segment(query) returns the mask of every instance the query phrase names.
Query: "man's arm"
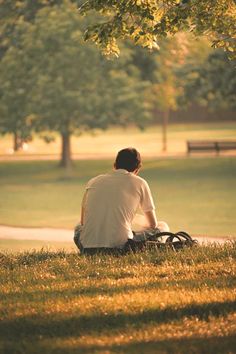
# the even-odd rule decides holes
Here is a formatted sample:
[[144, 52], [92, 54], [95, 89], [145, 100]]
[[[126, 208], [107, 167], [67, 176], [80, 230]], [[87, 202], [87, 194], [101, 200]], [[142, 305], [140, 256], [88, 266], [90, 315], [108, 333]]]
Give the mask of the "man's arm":
[[148, 223], [148, 225], [147, 226], [151, 228], [157, 228], [157, 220], [155, 212], [155, 210], [151, 210], [151, 211], [144, 212], [146, 219]]
[[152, 196], [151, 191], [148, 184], [144, 179], [143, 182], [142, 187], [141, 191], [142, 191], [141, 195], [141, 199], [140, 204], [146, 219], [147, 223], [147, 227], [152, 228], [157, 228], [157, 220], [155, 212], [155, 207]]
[[87, 196], [87, 192], [89, 191], [86, 190], [83, 197], [81, 205], [81, 220], [80, 222], [82, 226], [84, 223], [84, 219], [85, 205]]

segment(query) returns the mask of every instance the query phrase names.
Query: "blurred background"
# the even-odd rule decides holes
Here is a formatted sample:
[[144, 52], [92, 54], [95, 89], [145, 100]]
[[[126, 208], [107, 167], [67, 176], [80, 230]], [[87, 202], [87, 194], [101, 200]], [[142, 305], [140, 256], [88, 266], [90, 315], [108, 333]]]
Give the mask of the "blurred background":
[[140, 150], [144, 160], [142, 175], [149, 181], [154, 194], [158, 217], [168, 221], [172, 230], [183, 229], [192, 233], [213, 236], [236, 236], [236, 175], [235, 150], [220, 153], [210, 152], [187, 154], [187, 140], [200, 140], [229, 141], [236, 140], [236, 86], [235, 61], [229, 60], [223, 49], [213, 49], [205, 37], [194, 37], [188, 33], [182, 32], [159, 43], [160, 49], [152, 51], [134, 45], [128, 41], [121, 43], [121, 56], [113, 61], [103, 57], [95, 45], [83, 42], [84, 29], [98, 15], [92, 14], [83, 19], [78, 13], [78, 1], [61, 0], [38, 1], [2, 1], [0, 15], [0, 177], [1, 181], [0, 225], [31, 227], [56, 227], [72, 229], [79, 219], [80, 203], [87, 180], [97, 174], [109, 171], [118, 150], [124, 147], [133, 146]]

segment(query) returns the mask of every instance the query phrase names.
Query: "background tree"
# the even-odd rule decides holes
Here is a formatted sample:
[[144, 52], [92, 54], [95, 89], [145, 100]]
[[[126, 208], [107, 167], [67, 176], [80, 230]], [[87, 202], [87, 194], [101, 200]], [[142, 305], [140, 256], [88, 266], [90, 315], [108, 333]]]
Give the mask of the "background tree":
[[21, 27], [18, 26], [19, 23], [26, 22], [33, 22], [38, 10], [45, 6], [52, 6], [56, 4], [60, 4], [63, 0], [33, 0], [35, 1], [27, 0], [2, 0], [0, 3], [1, 7], [0, 16], [0, 58], [2, 58], [6, 52], [10, 47], [20, 47], [21, 41], [20, 42]]
[[[114, 64], [104, 59], [95, 47], [83, 43], [80, 27], [84, 28], [83, 23], [75, 10], [75, 6], [66, 0], [62, 5], [44, 8], [38, 11], [33, 23], [28, 25], [26, 32], [21, 34], [21, 49], [24, 53], [25, 65], [31, 68], [29, 110], [38, 119], [34, 119], [35, 129], [39, 131], [49, 130], [59, 132], [62, 139], [62, 150], [61, 165], [67, 167], [71, 164], [71, 156], [70, 139], [71, 135], [87, 129], [100, 128], [105, 128], [110, 124], [120, 124], [124, 125], [133, 122], [141, 126], [144, 122], [147, 115], [141, 93], [145, 83], [137, 81], [135, 69], [128, 63], [129, 53], [126, 52], [122, 60]], [[125, 69], [123, 67], [124, 61], [126, 62]]]
[[144, 80], [149, 80], [151, 84], [147, 91], [146, 98], [151, 109], [153, 117], [152, 123], [162, 123], [162, 150], [167, 151], [167, 131], [170, 113], [179, 109], [183, 104], [183, 100], [185, 85], [183, 73], [184, 69], [187, 65], [192, 66], [199, 65], [205, 61], [211, 51], [208, 41], [204, 38], [200, 38], [197, 40], [192, 36], [183, 32], [179, 32], [174, 36], [163, 39], [160, 43], [160, 50], [150, 52], [139, 46], [133, 47], [133, 58], [135, 65], [141, 70], [141, 78]]
[[156, 55], [157, 68], [154, 73], [154, 81], [151, 90], [151, 95], [150, 97], [153, 102], [153, 109], [156, 114], [160, 113], [162, 117], [162, 149], [165, 153], [167, 150], [167, 131], [171, 109], [173, 111], [178, 108], [178, 97], [182, 95], [182, 88], [178, 84], [177, 72], [178, 68], [184, 64], [186, 54], [188, 50], [188, 40], [184, 33], [180, 33], [174, 37], [176, 38], [169, 38], [161, 43], [161, 48]]
[[236, 61], [230, 60], [223, 51], [217, 50], [209, 55], [209, 57], [202, 63], [197, 63], [193, 66], [186, 66], [182, 73], [185, 94], [184, 98], [187, 103], [195, 102], [201, 106], [207, 107], [211, 111], [223, 110], [228, 111], [236, 109], [236, 82], [235, 67]]
[[24, 54], [21, 50], [14, 48], [10, 48], [0, 62], [0, 134], [13, 133], [13, 151], [18, 151], [24, 141], [31, 139], [32, 125], [31, 119], [29, 116], [29, 97], [28, 95], [31, 89], [31, 82], [30, 71], [25, 62], [25, 58]]

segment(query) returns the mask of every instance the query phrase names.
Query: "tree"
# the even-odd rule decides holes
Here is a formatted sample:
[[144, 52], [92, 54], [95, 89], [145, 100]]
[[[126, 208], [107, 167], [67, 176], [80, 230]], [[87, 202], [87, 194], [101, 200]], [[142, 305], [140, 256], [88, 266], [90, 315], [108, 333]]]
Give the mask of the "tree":
[[222, 110], [236, 110], [236, 96], [235, 94], [236, 90], [235, 61], [229, 60], [226, 55], [222, 50], [217, 50], [209, 55], [209, 56], [204, 62], [194, 66], [186, 66], [182, 72], [182, 76], [184, 84], [185, 98], [184, 96], [186, 102], [193, 102], [206, 107], [211, 111]]
[[96, 23], [88, 28], [85, 34], [85, 40], [92, 40], [99, 45], [105, 54], [112, 54], [119, 55], [119, 48], [117, 44], [117, 39], [129, 38], [136, 43], [150, 49], [158, 47], [159, 39], [169, 35], [173, 35], [180, 31], [186, 30], [198, 35], [207, 35], [211, 41], [214, 47], [222, 47], [232, 56], [236, 56], [236, 41], [235, 37], [236, 23], [236, 8], [235, 1], [231, 0], [166, 0], [162, 1], [150, 0], [124, 0], [120, 1], [108, 0], [86, 0], [80, 8], [81, 14], [87, 14], [89, 11], [94, 10], [104, 15], [106, 20], [102, 23]]
[[167, 130], [169, 121], [170, 111], [176, 110], [178, 106], [178, 97], [182, 95], [182, 89], [178, 82], [177, 72], [178, 68], [184, 64], [185, 56], [189, 49], [188, 46], [189, 44], [188, 39], [184, 33], [179, 33], [174, 37], [166, 39], [162, 42], [160, 51], [156, 54], [157, 68], [154, 75], [155, 79], [152, 88], [152, 97], [156, 100], [154, 108], [156, 112], [161, 112], [162, 118], [162, 149], [165, 153], [167, 150]]
[[154, 117], [153, 121], [158, 123], [161, 117], [162, 129], [162, 150], [167, 152], [167, 134], [170, 112], [178, 109], [182, 103], [180, 100], [184, 93], [184, 85], [182, 71], [187, 62], [193, 64], [194, 62], [199, 64], [201, 62], [207, 57], [210, 49], [209, 47], [209, 43], [203, 38], [197, 40], [190, 35], [183, 32], [180, 32], [174, 36], [163, 39], [160, 43], [160, 50], [149, 53], [143, 48], [136, 45], [133, 56], [135, 65], [141, 70], [141, 76], [143, 80], [149, 80], [151, 83], [146, 96]]
[[2, 58], [6, 52], [10, 47], [18, 47], [19, 49], [20, 43], [21, 27], [18, 26], [19, 23], [26, 22], [33, 22], [36, 15], [39, 10], [45, 6], [54, 6], [55, 4], [59, 4], [64, 0], [33, 0], [35, 1], [27, 0], [2, 0], [0, 3], [1, 4], [0, 19], [0, 58]]
[[[30, 111], [34, 118], [34, 128], [38, 131], [50, 130], [59, 132], [62, 139], [62, 146], [61, 165], [67, 167], [71, 165], [71, 154], [70, 141], [71, 135], [87, 129], [100, 128], [105, 128], [110, 124], [120, 124], [124, 125], [133, 122], [141, 126], [147, 115], [141, 94], [144, 84], [139, 82], [131, 73], [132, 69], [127, 60], [128, 52], [119, 63], [113, 63], [106, 60], [94, 46], [85, 44], [82, 39], [83, 22], [76, 12], [75, 6], [68, 1], [64, 1], [61, 6], [46, 7], [38, 11], [33, 23], [28, 24], [27, 31], [22, 31], [21, 38], [21, 49], [24, 54], [24, 66], [30, 68], [30, 82], [31, 86], [28, 105]], [[122, 60], [126, 62], [125, 70], [121, 68]]]
[[31, 89], [31, 83], [30, 72], [24, 62], [25, 59], [24, 54], [21, 50], [16, 50], [16, 48], [10, 48], [0, 62], [0, 134], [13, 133], [13, 150], [16, 151], [21, 147], [23, 142], [31, 138], [32, 124], [30, 116], [29, 118], [28, 95]]

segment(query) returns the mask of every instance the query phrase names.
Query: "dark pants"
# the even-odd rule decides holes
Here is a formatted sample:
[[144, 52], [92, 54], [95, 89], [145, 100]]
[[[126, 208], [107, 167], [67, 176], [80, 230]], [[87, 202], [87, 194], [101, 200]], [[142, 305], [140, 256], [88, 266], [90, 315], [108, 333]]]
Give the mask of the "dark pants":
[[76, 245], [80, 251], [80, 253], [89, 255], [100, 254], [108, 254], [121, 255], [126, 254], [130, 252], [136, 252], [144, 250], [146, 245], [146, 241], [151, 239], [161, 231], [157, 229], [152, 230], [148, 230], [141, 232], [134, 232], [133, 235], [134, 235], [133, 239], [128, 239], [128, 240], [125, 245], [121, 248], [108, 248], [104, 247], [98, 248], [84, 248], [80, 241], [80, 234], [82, 229], [81, 225], [77, 225], [75, 229], [74, 237], [74, 241]]

